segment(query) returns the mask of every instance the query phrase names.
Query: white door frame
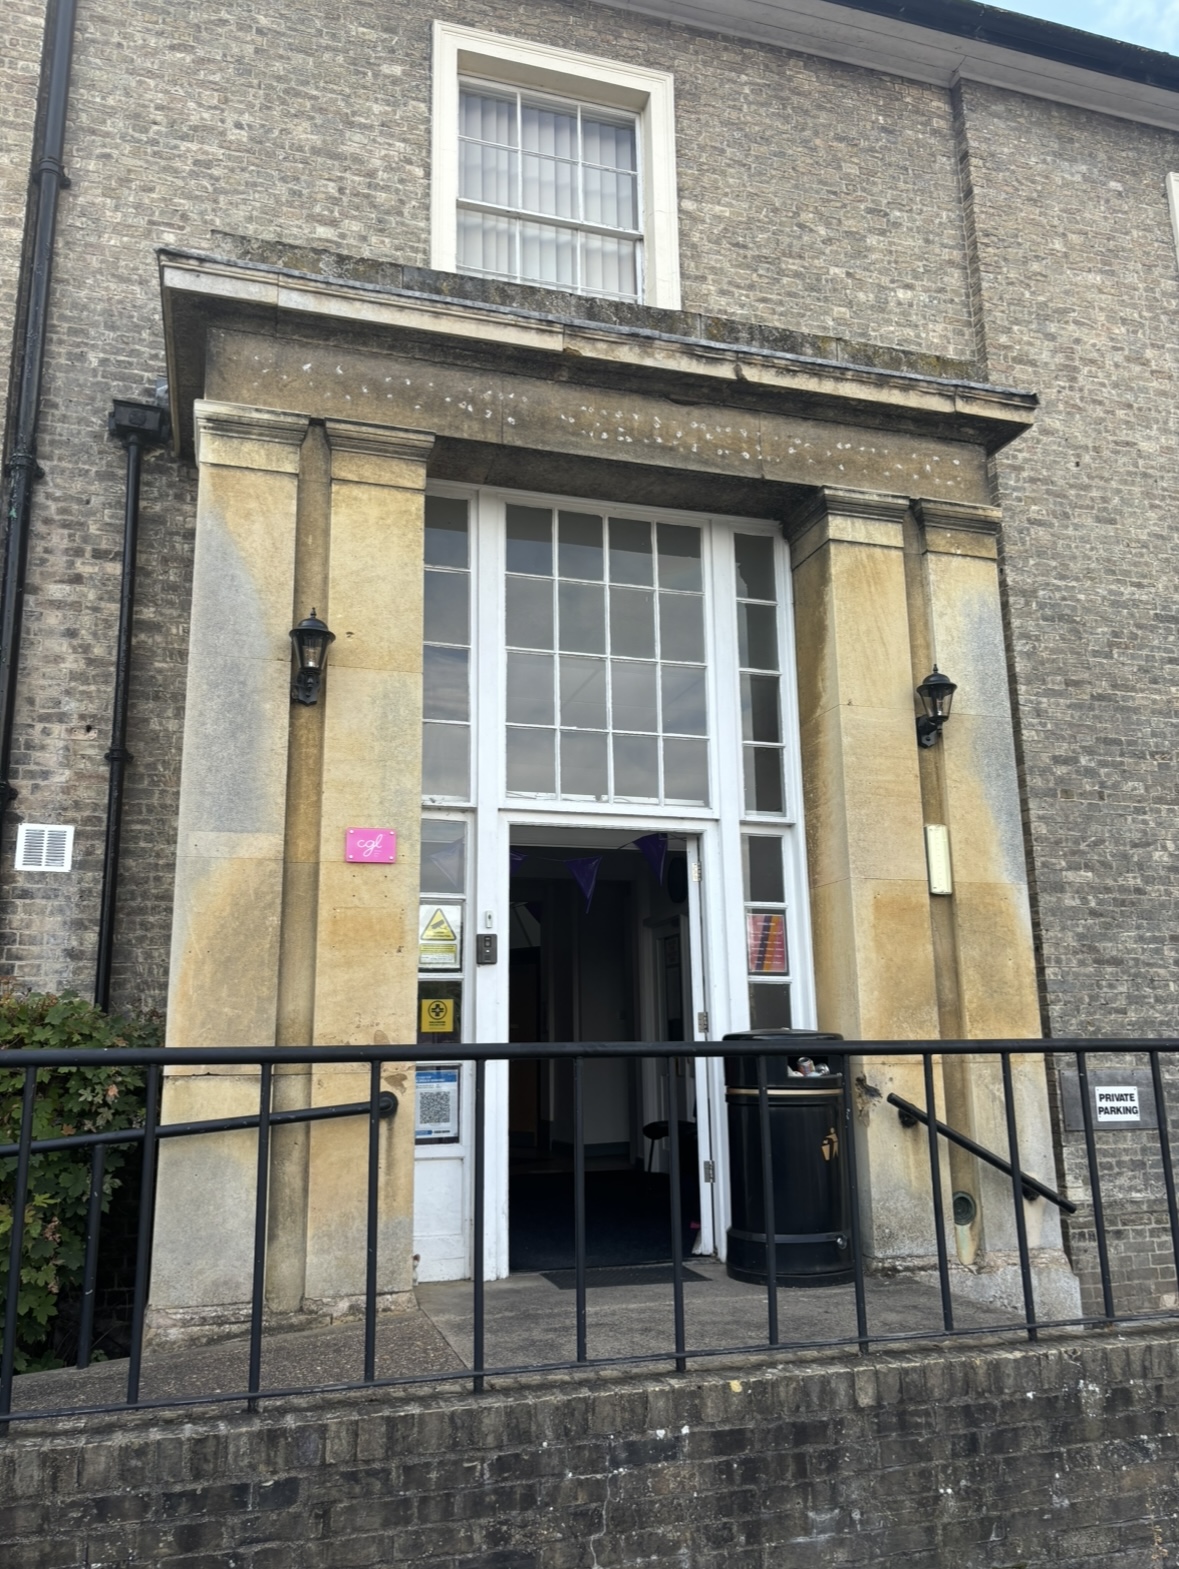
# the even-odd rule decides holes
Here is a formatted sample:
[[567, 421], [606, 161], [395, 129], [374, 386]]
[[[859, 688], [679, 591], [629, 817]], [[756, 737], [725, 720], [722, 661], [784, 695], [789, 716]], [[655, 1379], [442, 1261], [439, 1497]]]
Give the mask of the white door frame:
[[[600, 505], [593, 500], [444, 482], [429, 488], [471, 502], [472, 791], [469, 802], [436, 803], [440, 815], [463, 814], [471, 824], [468, 916], [471, 933], [496, 932], [505, 946], [497, 965], [465, 966], [464, 1039], [494, 1044], [508, 1035], [508, 903], [510, 832], [514, 824], [668, 832], [696, 837], [702, 881], [689, 880], [689, 911], [692, 953], [691, 1039], [712, 1039], [749, 1026], [741, 833], [782, 835], [785, 854], [786, 903], [793, 1019], [799, 1027], [813, 1026], [815, 1010], [805, 849], [801, 817], [802, 796], [789, 550], [772, 523], [765, 519], [687, 513], [677, 509], [626, 507], [627, 515], [686, 521], [705, 529], [706, 650], [710, 736], [710, 808], [687, 816], [681, 808], [598, 803], [544, 804], [507, 798], [504, 757], [505, 699], [501, 661], [490, 656], [502, 636], [504, 565], [502, 507], [509, 498], [540, 505]], [[777, 541], [781, 700], [787, 806], [781, 815], [743, 813], [741, 717], [733, 681], [738, 629], [733, 553], [715, 543], [726, 528], [771, 535]], [[508, 1070], [502, 1060], [486, 1068], [485, 1278], [496, 1279], [508, 1273]], [[702, 1204], [702, 1247], [723, 1256], [729, 1204], [723, 1061], [720, 1057], [697, 1061], [700, 1162], [713, 1162], [712, 1204]], [[469, 1237], [473, 1203], [473, 1163], [464, 1131], [466, 1213], [462, 1221]], [[473, 1090], [473, 1069], [466, 1069], [463, 1082]]]
[[[511, 830], [513, 826], [546, 827], [555, 831], [600, 828], [637, 835], [655, 831], [684, 836], [688, 843], [689, 877], [689, 923], [692, 994], [691, 1041], [704, 1038], [699, 1028], [699, 1015], [711, 1011], [706, 976], [723, 969], [727, 955], [708, 952], [699, 882], [691, 874], [693, 864], [703, 859], [694, 849], [717, 835], [717, 821], [641, 813], [631, 816], [587, 811], [584, 805], [572, 810], [536, 810], [525, 807], [477, 811], [471, 905], [478, 931], [486, 927], [489, 914], [502, 938], [498, 963], [473, 968], [473, 1039], [483, 1042], [506, 1042], [508, 1034], [509, 980], [508, 927]], [[508, 1063], [498, 1060], [487, 1064], [485, 1114], [485, 1214], [484, 1279], [505, 1278], [509, 1272], [509, 1182]], [[717, 1119], [711, 1104], [713, 1078], [699, 1066], [696, 1075], [698, 1121], [705, 1109], [698, 1159], [715, 1161]], [[710, 1254], [715, 1246], [714, 1208], [703, 1191], [702, 1248]], [[723, 922], [713, 922], [712, 935], [723, 942]]]

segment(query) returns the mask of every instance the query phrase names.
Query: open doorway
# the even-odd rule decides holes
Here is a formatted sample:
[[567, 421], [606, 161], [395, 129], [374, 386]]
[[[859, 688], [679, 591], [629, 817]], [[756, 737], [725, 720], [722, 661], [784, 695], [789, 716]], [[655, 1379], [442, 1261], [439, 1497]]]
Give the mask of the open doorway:
[[[618, 1042], [691, 1039], [691, 948], [688, 906], [689, 843], [683, 836], [599, 830], [516, 828], [512, 832], [509, 957], [509, 1031], [512, 1042]], [[588, 1264], [593, 1267], [659, 1263], [672, 1257], [667, 1136], [669, 1106], [674, 1098], [680, 1118], [684, 1251], [690, 1254], [701, 1235], [694, 1076], [684, 1059], [587, 1059], [583, 1079]], [[566, 1269], [573, 1266], [573, 1067], [567, 1060], [512, 1062], [509, 1075], [509, 1267], [514, 1271]]]

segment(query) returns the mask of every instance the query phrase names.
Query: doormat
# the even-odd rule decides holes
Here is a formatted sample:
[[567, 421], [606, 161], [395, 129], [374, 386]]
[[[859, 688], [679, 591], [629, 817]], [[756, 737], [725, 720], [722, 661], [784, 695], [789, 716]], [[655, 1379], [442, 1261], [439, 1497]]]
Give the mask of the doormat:
[[[662, 1264], [649, 1266], [598, 1267], [586, 1269], [586, 1284], [588, 1288], [619, 1287], [653, 1284], [670, 1285], [674, 1279], [672, 1266]], [[561, 1290], [574, 1290], [576, 1286], [576, 1270], [569, 1269], [543, 1272], [543, 1277]], [[681, 1269], [681, 1278], [687, 1282], [707, 1281], [708, 1277], [685, 1266]]]

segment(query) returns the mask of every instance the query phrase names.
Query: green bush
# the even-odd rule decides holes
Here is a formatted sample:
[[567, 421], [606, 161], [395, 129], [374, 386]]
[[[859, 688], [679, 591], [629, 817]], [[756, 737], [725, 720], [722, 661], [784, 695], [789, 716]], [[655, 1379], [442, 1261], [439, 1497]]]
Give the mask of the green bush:
[[[60, 1304], [79, 1289], [82, 1281], [91, 1151], [86, 1148], [39, 1154], [31, 1159], [20, 1272], [16, 1361], [17, 1372], [62, 1365], [54, 1344], [54, 1327]], [[162, 1044], [161, 1020], [156, 1016], [137, 1018], [110, 1016], [75, 995], [23, 994], [11, 988], [0, 990], [0, 1145], [15, 1144], [19, 1139], [24, 1071], [4, 1068], [3, 1052], [17, 1050], [153, 1047]], [[142, 1126], [144, 1116], [146, 1071], [137, 1066], [40, 1069], [38, 1073], [33, 1139]], [[7, 1299], [17, 1158], [0, 1157], [0, 1298]], [[118, 1172], [134, 1159], [134, 1146], [110, 1146], [106, 1152], [103, 1211], [120, 1185]]]

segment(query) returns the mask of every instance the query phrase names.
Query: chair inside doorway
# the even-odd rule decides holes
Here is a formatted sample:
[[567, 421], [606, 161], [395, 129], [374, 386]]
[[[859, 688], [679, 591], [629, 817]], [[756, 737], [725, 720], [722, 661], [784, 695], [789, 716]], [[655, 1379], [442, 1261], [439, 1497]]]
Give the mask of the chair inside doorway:
[[[509, 1083], [510, 1190], [509, 1251], [511, 1271], [558, 1271], [573, 1267], [573, 1067], [570, 1061], [542, 1056], [547, 1041], [622, 1042], [684, 1039], [690, 994], [686, 856], [682, 841], [671, 840], [662, 870], [622, 835], [533, 833], [513, 832], [509, 961], [511, 1041], [538, 1044], [537, 1059], [512, 1062]], [[596, 1057], [585, 1061], [583, 1083], [586, 1184], [587, 1265], [592, 1268], [661, 1263], [671, 1258], [670, 1201], [667, 1155], [668, 1074], [676, 1076], [680, 1117], [685, 1255], [699, 1236], [700, 1205], [692, 1085], [683, 1060]]]

